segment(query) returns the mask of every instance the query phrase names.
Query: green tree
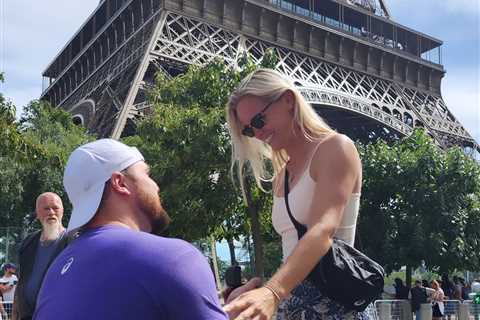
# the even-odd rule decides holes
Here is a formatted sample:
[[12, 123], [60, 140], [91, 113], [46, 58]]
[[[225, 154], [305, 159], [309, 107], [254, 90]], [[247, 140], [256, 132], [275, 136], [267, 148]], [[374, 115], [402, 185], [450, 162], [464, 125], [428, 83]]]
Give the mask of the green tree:
[[390, 145], [382, 141], [359, 147], [363, 164], [364, 178], [359, 226], [360, 246], [373, 257], [384, 265], [389, 272], [398, 269], [403, 265], [407, 265], [406, 282], [410, 285], [412, 269], [418, 267], [422, 258], [433, 270], [452, 271], [456, 268], [475, 269], [480, 263], [478, 249], [480, 242], [480, 166], [476, 161], [470, 158], [458, 147], [443, 152], [423, 130], [417, 130], [410, 136]]
[[[188, 240], [195, 240], [213, 234], [218, 240], [225, 239], [231, 244], [252, 229], [255, 251], [256, 274], [263, 275], [263, 259], [260, 218], [265, 209], [266, 196], [250, 183], [247, 190], [248, 200], [246, 209], [239, 191], [233, 185], [230, 178], [230, 160], [231, 146], [225, 118], [225, 107], [230, 93], [244, 76], [254, 70], [257, 66], [245, 55], [238, 61], [239, 69], [232, 69], [222, 61], [217, 60], [203, 67], [191, 66], [185, 74], [169, 80], [161, 74], [157, 75], [155, 88], [149, 93], [149, 99], [154, 105], [152, 114], [139, 122], [136, 135], [125, 140], [129, 144], [137, 146], [144, 154], [147, 161], [151, 164], [153, 177], [159, 182], [164, 203], [173, 220], [169, 233]], [[268, 54], [261, 66], [272, 66], [275, 60], [272, 54]]]
[[53, 108], [45, 102], [33, 101], [25, 109], [20, 121], [1, 116], [0, 123], [2, 127], [0, 142], [1, 146], [0, 161], [0, 173], [4, 182], [0, 188], [0, 226], [21, 227], [25, 224], [25, 216], [34, 211], [36, 197], [42, 192], [51, 191], [58, 193], [63, 199], [66, 209], [66, 219], [68, 219], [68, 206], [69, 202], [64, 192], [62, 180], [64, 167], [69, 155], [77, 146], [95, 138], [87, 134], [84, 129], [73, 124], [70, 114], [58, 108]]

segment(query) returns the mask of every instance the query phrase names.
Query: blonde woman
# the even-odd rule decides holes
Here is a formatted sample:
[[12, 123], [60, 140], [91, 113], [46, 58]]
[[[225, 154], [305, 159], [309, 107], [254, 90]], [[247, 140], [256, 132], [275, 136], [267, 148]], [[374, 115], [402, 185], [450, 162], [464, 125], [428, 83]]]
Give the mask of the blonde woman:
[[[345, 136], [335, 132], [320, 118], [291, 82], [275, 71], [267, 69], [259, 69], [245, 78], [231, 95], [227, 108], [227, 119], [232, 140], [232, 168], [236, 166], [242, 190], [244, 166], [249, 165], [257, 183], [261, 188], [261, 181], [270, 179], [265, 169], [268, 161], [274, 165], [272, 219], [274, 228], [281, 235], [284, 264], [263, 287], [243, 293], [224, 308], [232, 319], [270, 319], [277, 309], [277, 319], [302, 319], [306, 320], [325, 319], [368, 319], [367, 312], [357, 313], [348, 311], [340, 304], [326, 297], [306, 278], [317, 263], [328, 251], [335, 236], [353, 245], [355, 234], [362, 180], [361, 162], [353, 142]], [[308, 228], [307, 233], [299, 240], [295, 229], [287, 213], [284, 200], [284, 180], [285, 168], [289, 174], [289, 202], [293, 217]]]
[[435, 320], [439, 320], [443, 318], [444, 314], [444, 302], [445, 296], [444, 292], [439, 284], [436, 280], [432, 280], [431, 285], [431, 290], [429, 287], [426, 292], [430, 295], [430, 299], [432, 304], [432, 319]]

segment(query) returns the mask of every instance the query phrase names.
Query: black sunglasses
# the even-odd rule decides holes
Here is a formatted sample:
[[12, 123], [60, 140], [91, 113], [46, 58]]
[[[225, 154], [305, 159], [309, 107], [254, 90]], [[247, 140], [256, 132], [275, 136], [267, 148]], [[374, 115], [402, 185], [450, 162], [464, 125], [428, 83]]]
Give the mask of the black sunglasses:
[[269, 102], [264, 108], [251, 119], [250, 124], [251, 125], [245, 125], [245, 126], [242, 131], [242, 134], [248, 137], [254, 137], [255, 135], [253, 128], [260, 129], [264, 127], [265, 125], [265, 117], [264, 113], [276, 100], [272, 100], [274, 101]]

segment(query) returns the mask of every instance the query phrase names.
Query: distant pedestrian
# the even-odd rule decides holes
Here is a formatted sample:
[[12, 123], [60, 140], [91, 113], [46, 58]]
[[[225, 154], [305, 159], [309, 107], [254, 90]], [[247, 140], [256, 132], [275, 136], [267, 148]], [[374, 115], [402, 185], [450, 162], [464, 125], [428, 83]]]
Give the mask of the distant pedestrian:
[[454, 288], [453, 293], [453, 297], [452, 295], [453, 300], [462, 300], [462, 285], [459, 277], [455, 276], [453, 278]]
[[3, 306], [9, 318], [12, 315], [13, 303], [18, 280], [16, 273], [16, 268], [15, 264], [11, 263], [6, 263], [3, 267], [3, 275], [0, 279], [0, 282], [4, 284], [2, 292], [4, 303], [3, 301]]
[[36, 219], [40, 222], [42, 229], [28, 235], [21, 243], [18, 253], [20, 268], [19, 281], [15, 296], [13, 311], [14, 315], [13, 320], [27, 320], [32, 318], [37, 300], [37, 296], [48, 268], [57, 255], [64, 249], [67, 244], [67, 239], [64, 227], [62, 221], [64, 208], [60, 196], [52, 192], [46, 192], [41, 194], [37, 197], [35, 207]]
[[439, 283], [443, 291], [445, 296], [449, 298], [447, 299], [452, 299], [454, 298], [454, 294], [455, 288], [454, 284], [449, 278], [448, 274], [446, 273], [445, 272], [442, 276], [442, 280]]
[[442, 289], [439, 284], [436, 280], [432, 280], [431, 285], [432, 289], [428, 290], [430, 293], [430, 299], [432, 303], [432, 320], [440, 320], [444, 316], [445, 310], [444, 303], [445, 295]]
[[424, 279], [422, 281], [422, 287], [426, 288], [430, 288], [430, 285], [428, 281]]
[[7, 319], [7, 316], [6, 311], [4, 307], [4, 301], [2, 292], [6, 290], [7, 282], [5, 282], [2, 280], [0, 280], [0, 320]]
[[409, 291], [408, 287], [405, 286], [403, 282], [400, 278], [396, 278], [394, 279], [395, 285], [394, 283], [395, 291], [395, 299], [408, 299]]
[[409, 295], [409, 299], [411, 299], [411, 304], [412, 310], [415, 314], [415, 319], [418, 320], [429, 320], [427, 319], [421, 319], [420, 307], [422, 303], [423, 304], [428, 302], [428, 296], [426, 288], [422, 286], [422, 281], [418, 280], [415, 281], [415, 286], [411, 289]]
[[471, 289], [469, 284], [463, 279], [461, 279], [462, 289], [462, 299], [464, 300], [468, 300], [470, 299], [469, 294], [471, 293]]

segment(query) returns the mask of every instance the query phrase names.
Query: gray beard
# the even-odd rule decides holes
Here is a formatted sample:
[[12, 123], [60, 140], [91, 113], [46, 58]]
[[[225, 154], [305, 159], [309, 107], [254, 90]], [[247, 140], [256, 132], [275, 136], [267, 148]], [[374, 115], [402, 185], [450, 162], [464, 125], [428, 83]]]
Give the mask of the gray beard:
[[41, 240], [44, 241], [53, 241], [58, 239], [61, 233], [62, 229], [58, 223], [53, 224], [45, 223], [46, 224], [42, 224], [43, 229], [42, 232]]

